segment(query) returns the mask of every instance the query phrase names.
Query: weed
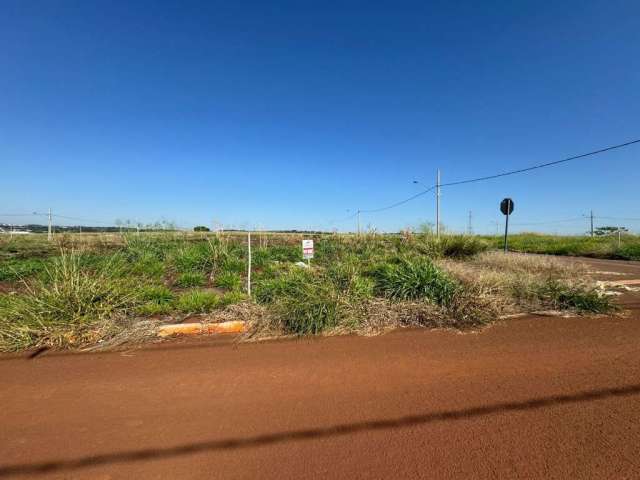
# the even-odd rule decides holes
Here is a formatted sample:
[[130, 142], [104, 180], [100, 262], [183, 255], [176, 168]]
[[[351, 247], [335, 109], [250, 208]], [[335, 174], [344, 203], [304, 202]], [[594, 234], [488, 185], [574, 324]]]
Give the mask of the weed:
[[456, 282], [432, 263], [429, 259], [422, 257], [410, 258], [400, 257], [393, 263], [378, 264], [372, 271], [372, 275], [375, 281], [375, 289], [378, 294], [396, 300], [427, 299], [440, 305], [449, 303], [457, 288]]
[[183, 294], [179, 297], [177, 302], [176, 307], [180, 312], [188, 314], [191, 313], [206, 313], [220, 306], [221, 304], [220, 297], [212, 292], [194, 290]]
[[602, 295], [594, 289], [590, 289], [577, 285], [571, 285], [554, 280], [550, 280], [537, 287], [536, 293], [542, 301], [557, 309], [571, 309], [586, 313], [605, 313], [610, 311], [614, 308], [608, 296]]
[[21, 295], [7, 296], [0, 305], [0, 343], [6, 348], [12, 349], [38, 344], [71, 345], [86, 341], [86, 332], [97, 325], [98, 330], [108, 327], [111, 319], [132, 309], [139, 301], [136, 294], [128, 286], [114, 281], [105, 270], [89, 273], [81, 269], [78, 254], [63, 252], [45, 269], [44, 278], [30, 284], [25, 283], [26, 293]]
[[214, 282], [216, 286], [234, 291], [241, 291], [243, 284], [241, 276], [237, 273], [228, 271], [224, 271], [217, 275]]
[[185, 288], [196, 287], [205, 285], [206, 281], [205, 277], [202, 273], [196, 272], [186, 272], [179, 275], [176, 280], [175, 283], [176, 286]]

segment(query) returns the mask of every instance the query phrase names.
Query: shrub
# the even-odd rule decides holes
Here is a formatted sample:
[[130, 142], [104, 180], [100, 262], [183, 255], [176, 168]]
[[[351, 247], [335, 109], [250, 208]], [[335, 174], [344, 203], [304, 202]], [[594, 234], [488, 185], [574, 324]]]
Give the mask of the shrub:
[[376, 284], [375, 289], [378, 294], [394, 300], [404, 300], [425, 298], [437, 304], [441, 305], [449, 303], [457, 288], [456, 282], [438, 268], [429, 260], [429, 259], [423, 258], [400, 258], [394, 263], [388, 263], [380, 264], [374, 268], [372, 274]]
[[207, 313], [220, 306], [220, 298], [214, 293], [195, 290], [184, 294], [178, 298], [177, 307], [178, 310], [184, 313]]
[[196, 272], [186, 272], [179, 275], [175, 282], [176, 286], [187, 288], [201, 286], [205, 285], [206, 281], [205, 277], [202, 273]]

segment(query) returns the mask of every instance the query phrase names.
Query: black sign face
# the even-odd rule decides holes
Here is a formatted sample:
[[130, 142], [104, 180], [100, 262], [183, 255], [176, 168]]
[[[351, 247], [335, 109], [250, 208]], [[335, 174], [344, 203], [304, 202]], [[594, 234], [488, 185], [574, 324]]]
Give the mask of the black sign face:
[[514, 209], [514, 204], [513, 200], [509, 198], [506, 198], [501, 201], [500, 208], [501, 212], [505, 215], [511, 215]]

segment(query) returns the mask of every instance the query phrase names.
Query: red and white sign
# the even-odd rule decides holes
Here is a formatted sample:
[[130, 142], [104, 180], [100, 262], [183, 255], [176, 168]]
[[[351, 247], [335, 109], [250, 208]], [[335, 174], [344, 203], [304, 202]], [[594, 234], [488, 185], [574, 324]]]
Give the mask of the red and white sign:
[[314, 245], [313, 240], [309, 239], [310, 240], [302, 240], [303, 259], [312, 259], [314, 256]]

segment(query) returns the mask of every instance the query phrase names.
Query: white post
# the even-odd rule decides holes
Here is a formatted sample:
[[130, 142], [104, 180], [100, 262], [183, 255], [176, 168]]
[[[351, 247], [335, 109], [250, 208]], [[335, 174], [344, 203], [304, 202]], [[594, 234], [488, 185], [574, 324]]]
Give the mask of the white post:
[[52, 215], [51, 210], [49, 207], [48, 214], [48, 241], [51, 241], [52, 239]]
[[251, 233], [249, 230], [248, 235], [248, 260], [247, 281], [247, 292], [250, 297], [251, 295], [251, 267], [252, 263], [251, 250]]
[[618, 226], [618, 249], [622, 248], [621, 247], [621, 230], [619, 224]]
[[440, 184], [441, 182], [440, 169], [437, 170], [436, 193], [436, 233], [438, 239], [440, 236]]

